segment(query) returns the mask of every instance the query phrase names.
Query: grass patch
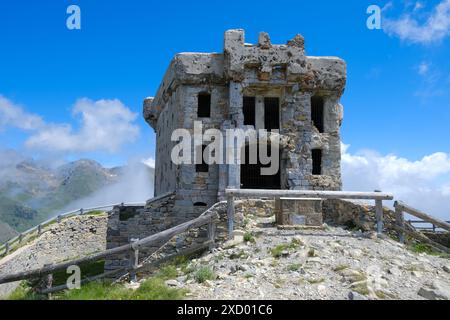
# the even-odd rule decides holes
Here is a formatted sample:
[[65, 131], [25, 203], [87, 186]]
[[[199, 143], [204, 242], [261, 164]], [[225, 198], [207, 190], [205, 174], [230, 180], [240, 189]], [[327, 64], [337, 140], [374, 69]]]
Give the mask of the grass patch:
[[171, 265], [166, 265], [162, 266], [156, 274], [156, 277], [165, 280], [173, 279], [177, 277], [178, 275], [177, 267], [175, 265], [169, 264]]
[[[104, 271], [104, 260], [93, 262], [79, 265], [81, 272], [81, 278], [83, 278], [95, 276], [103, 273]], [[66, 270], [61, 270], [54, 273], [53, 274], [53, 281], [52, 285], [55, 286], [61, 285], [66, 283], [67, 279], [70, 275], [66, 273]]]
[[300, 269], [302, 266], [302, 264], [296, 263], [292, 264], [290, 264], [287, 268], [288, 271], [290, 271], [294, 272], [300, 270]]
[[199, 283], [203, 283], [208, 280], [213, 280], [215, 279], [215, 275], [213, 271], [210, 267], [205, 267], [207, 266], [203, 267], [202, 267], [195, 272], [194, 279]]
[[62, 300], [178, 300], [184, 298], [186, 291], [182, 289], [170, 288], [166, 286], [163, 279], [156, 277], [144, 281], [138, 289], [134, 290], [126, 288], [122, 285], [118, 284], [114, 284], [104, 281], [92, 282], [85, 285], [80, 289], [67, 290], [55, 297], [55, 299]]
[[420, 253], [424, 253], [429, 255], [436, 256], [443, 258], [450, 259], [450, 253], [445, 253], [435, 250], [434, 248], [427, 244], [421, 243], [416, 243], [408, 247], [412, 252], [420, 254]]
[[307, 281], [311, 284], [316, 284], [324, 282], [326, 280], [323, 278], [320, 278], [316, 279], [308, 279]]
[[244, 235], [244, 240], [245, 242], [256, 243], [256, 241], [253, 235], [251, 234], [253, 233], [247, 232]]
[[45, 297], [41, 295], [35, 293], [27, 283], [26, 281], [22, 281], [18, 287], [8, 296], [7, 300], [41, 300], [45, 299]]
[[282, 255], [283, 251], [285, 251], [291, 249], [291, 250], [296, 249], [299, 245], [299, 243], [297, 239], [291, 239], [293, 240], [289, 243], [286, 243], [278, 245], [273, 248], [270, 249], [270, 251], [271, 255], [275, 258], [280, 258]]
[[105, 214], [105, 211], [97, 210], [93, 210], [95, 211], [90, 211], [84, 214], [86, 216], [96, 216]]
[[353, 286], [352, 284], [352, 289], [356, 292], [360, 294], [365, 296], [369, 295], [369, 290], [365, 281], [359, 281], [361, 282], [356, 282]]
[[[158, 276], [149, 279], [143, 282], [137, 290], [127, 288], [121, 284], [115, 284], [108, 281], [95, 281], [84, 285], [79, 289], [67, 290], [54, 294], [52, 299], [57, 300], [179, 300], [184, 298], [187, 292], [185, 289], [171, 288], [167, 287], [164, 282], [164, 278]], [[11, 300], [44, 300], [48, 297], [37, 294], [25, 283], [12, 292], [8, 299]]]
[[307, 255], [309, 256], [307, 257], [314, 257], [316, 256], [315, 251], [315, 249], [314, 248], [310, 248], [308, 251]]

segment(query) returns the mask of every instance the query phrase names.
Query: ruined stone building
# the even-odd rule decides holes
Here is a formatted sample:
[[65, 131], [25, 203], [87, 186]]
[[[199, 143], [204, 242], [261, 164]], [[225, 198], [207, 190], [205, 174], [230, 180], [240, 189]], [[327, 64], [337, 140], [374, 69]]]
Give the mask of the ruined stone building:
[[[341, 190], [340, 160], [340, 128], [343, 112], [339, 100], [343, 92], [346, 80], [346, 66], [344, 61], [335, 57], [314, 57], [305, 55], [303, 36], [297, 35], [285, 45], [273, 45], [267, 33], [260, 33], [258, 44], [244, 43], [244, 30], [229, 30], [225, 32], [223, 53], [180, 53], [173, 58], [155, 97], [146, 99], [144, 103], [144, 117], [156, 132], [155, 196], [176, 190], [178, 201], [184, 206], [210, 206], [222, 197], [226, 187], [243, 188]], [[204, 130], [211, 128], [223, 130], [231, 128], [279, 129], [281, 135], [280, 156], [280, 169], [275, 176], [263, 176], [259, 174], [258, 165], [241, 164], [191, 165], [174, 165], [171, 160], [171, 150], [176, 143], [171, 141], [172, 132], [178, 128], [193, 130], [195, 120], [202, 121]]]
[[[230, 30], [225, 32], [224, 53], [180, 53], [173, 58], [155, 97], [146, 99], [144, 103], [144, 117], [156, 133], [155, 197], [147, 202], [146, 207], [116, 207], [108, 219], [107, 248], [113, 248], [161, 231], [195, 218], [223, 198], [225, 188], [302, 189], [341, 190], [340, 157], [340, 127], [342, 119], [342, 107], [339, 103], [346, 81], [346, 66], [343, 60], [333, 57], [311, 57], [305, 55], [303, 37], [298, 35], [284, 45], [273, 45], [266, 33], [260, 33], [258, 44], [245, 44], [243, 30]], [[185, 164], [175, 165], [171, 160], [172, 149], [177, 143], [171, 139], [173, 131], [182, 128], [194, 132], [194, 121], [202, 121], [204, 131], [213, 128], [223, 131], [235, 128], [278, 129], [281, 137], [279, 146], [280, 168], [275, 175], [264, 176], [260, 174], [261, 163], [251, 164]], [[304, 199], [297, 209], [301, 218], [306, 216], [305, 224], [318, 225], [322, 222], [321, 203]], [[109, 258], [105, 265], [106, 270], [115, 269], [130, 262], [127, 254]], [[201, 242], [205, 239], [200, 235], [177, 236], [176, 245], [188, 245], [194, 241]], [[287, 219], [294, 223], [299, 223], [290, 217], [292, 203], [287, 201], [281, 212], [287, 212], [281, 222]], [[217, 227], [218, 236], [226, 234], [225, 224]], [[223, 215], [224, 206], [220, 204], [221, 217], [226, 219], [226, 209]], [[241, 152], [247, 152], [248, 144], [243, 144]]]

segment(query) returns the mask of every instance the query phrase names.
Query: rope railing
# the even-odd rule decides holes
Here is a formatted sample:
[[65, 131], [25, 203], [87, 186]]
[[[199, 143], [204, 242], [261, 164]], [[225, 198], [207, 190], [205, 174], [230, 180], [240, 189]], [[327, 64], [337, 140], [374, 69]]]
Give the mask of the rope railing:
[[44, 228], [49, 225], [55, 223], [60, 223], [64, 219], [74, 216], [87, 214], [99, 210], [111, 210], [116, 206], [143, 206], [147, 203], [143, 202], [133, 202], [131, 203], [121, 203], [109, 204], [86, 208], [82, 208], [62, 213], [54, 216], [27, 230], [12, 238], [0, 245], [0, 251], [3, 255], [7, 255], [12, 248], [12, 245], [16, 243], [21, 244], [25, 239], [25, 237], [35, 232], [39, 235], [42, 234]]

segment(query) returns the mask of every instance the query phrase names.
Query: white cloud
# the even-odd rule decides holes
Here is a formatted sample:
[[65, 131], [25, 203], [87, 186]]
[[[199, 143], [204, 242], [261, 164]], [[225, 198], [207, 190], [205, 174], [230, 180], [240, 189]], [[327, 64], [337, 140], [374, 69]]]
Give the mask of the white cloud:
[[418, 74], [422, 76], [426, 75], [429, 71], [430, 67], [430, 64], [424, 61], [422, 62], [421, 62], [417, 68]]
[[[384, 17], [382, 22], [384, 31], [390, 35], [399, 37], [400, 39], [414, 43], [427, 44], [438, 42], [446, 38], [450, 33], [450, 0], [443, 0], [430, 12], [429, 12], [428, 16], [422, 23], [415, 15], [416, 11], [422, 11], [423, 5], [417, 2], [413, 9], [403, 13], [399, 18], [395, 19]], [[387, 10], [383, 10], [385, 13]]]
[[93, 101], [87, 98], [79, 99], [75, 104], [72, 111], [72, 116], [79, 122], [79, 127], [76, 131], [69, 123], [47, 123], [39, 116], [27, 112], [4, 97], [0, 96], [0, 128], [14, 127], [32, 132], [25, 144], [28, 148], [56, 152], [85, 152], [98, 151], [117, 152], [122, 146], [134, 141], [139, 136], [139, 128], [135, 123], [137, 116], [119, 100], [103, 100]]
[[151, 158], [143, 159], [142, 158], [141, 162], [151, 168], [155, 168], [155, 161], [154, 159], [150, 157]]
[[342, 170], [344, 189], [360, 191], [372, 191], [377, 189], [394, 194], [396, 200], [401, 200], [438, 217], [450, 220], [450, 156], [442, 152], [438, 152], [428, 155], [417, 161], [413, 161], [393, 155], [381, 155], [373, 151], [366, 150], [355, 153], [349, 153], [349, 145], [343, 145], [342, 152]]
[[16, 105], [1, 95], [0, 96], [0, 130], [4, 130], [8, 127], [15, 127], [24, 130], [35, 130], [40, 128], [44, 126], [44, 122], [40, 116], [33, 114], [25, 112], [22, 107]]

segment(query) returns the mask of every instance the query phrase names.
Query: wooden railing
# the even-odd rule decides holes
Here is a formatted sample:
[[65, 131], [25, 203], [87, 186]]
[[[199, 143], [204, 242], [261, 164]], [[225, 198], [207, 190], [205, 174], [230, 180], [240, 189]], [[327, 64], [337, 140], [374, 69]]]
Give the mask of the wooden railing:
[[26, 236], [29, 236], [35, 232], [37, 237], [42, 234], [45, 227], [50, 225], [54, 223], [59, 223], [64, 219], [78, 215], [88, 214], [94, 211], [103, 210], [110, 210], [116, 206], [144, 206], [145, 202], [141, 203], [124, 203], [110, 204], [87, 208], [82, 208], [75, 210], [59, 214], [43, 222], [38, 225], [27, 230], [12, 238], [0, 245], [0, 249], [1, 255], [7, 255], [13, 247], [14, 244], [20, 245], [25, 240]]
[[[159, 248], [169, 241], [172, 237], [187, 231], [191, 229], [200, 227], [204, 225], [208, 225], [208, 240], [204, 243], [196, 247], [187, 249], [187, 252], [195, 251], [206, 247], [211, 248], [214, 246], [216, 226], [214, 220], [217, 214], [213, 209], [221, 203], [219, 202], [210, 208], [197, 218], [173, 227], [158, 233], [130, 243], [81, 258], [57, 264], [44, 266], [39, 269], [25, 271], [14, 274], [0, 276], [0, 284], [24, 280], [41, 278], [45, 279], [54, 272], [65, 270], [70, 266], [77, 265], [99, 261], [116, 254], [126, 252], [130, 252], [130, 261], [129, 265], [118, 269], [106, 272], [100, 275], [82, 280], [83, 283], [118, 274], [125, 274], [129, 273], [131, 279], [135, 277], [135, 273], [148, 267], [145, 265], [139, 265], [139, 249], [150, 246], [159, 245]], [[57, 287], [48, 287], [41, 291], [41, 293], [49, 293], [62, 290], [67, 289], [67, 285], [61, 285]], [[153, 252], [159, 250], [153, 248]]]
[[[421, 220], [407, 220], [407, 222], [413, 226], [416, 230], [423, 231], [438, 232], [442, 230], [443, 229], [430, 222], [425, 221]], [[430, 226], [421, 226], [425, 224]], [[450, 223], [450, 221], [446, 221], [444, 222]]]
[[433, 241], [424, 235], [418, 232], [414, 232], [415, 230], [410, 223], [406, 223], [404, 217], [405, 212], [420, 219], [424, 222], [430, 223], [434, 226], [441, 228], [447, 232], [450, 232], [450, 223], [436, 218], [431, 216], [400, 201], [396, 201], [394, 204], [396, 221], [396, 225], [395, 228], [397, 229], [398, 235], [400, 242], [404, 243], [405, 239], [405, 235], [409, 235], [418, 238], [420, 240], [428, 243], [441, 251], [449, 252], [450, 249], [440, 244]]
[[336, 199], [352, 199], [375, 200], [377, 227], [377, 232], [381, 234], [383, 230], [383, 209], [382, 200], [393, 200], [393, 194], [385, 193], [379, 191], [371, 192], [358, 192], [336, 191], [297, 190], [286, 190], [240, 189], [226, 189], [225, 193], [227, 197], [227, 201], [228, 231], [230, 236], [232, 234], [234, 227], [234, 216], [235, 212], [234, 205], [234, 197], [251, 197], [262, 198], [264, 197], [277, 199], [281, 197], [302, 198]]

